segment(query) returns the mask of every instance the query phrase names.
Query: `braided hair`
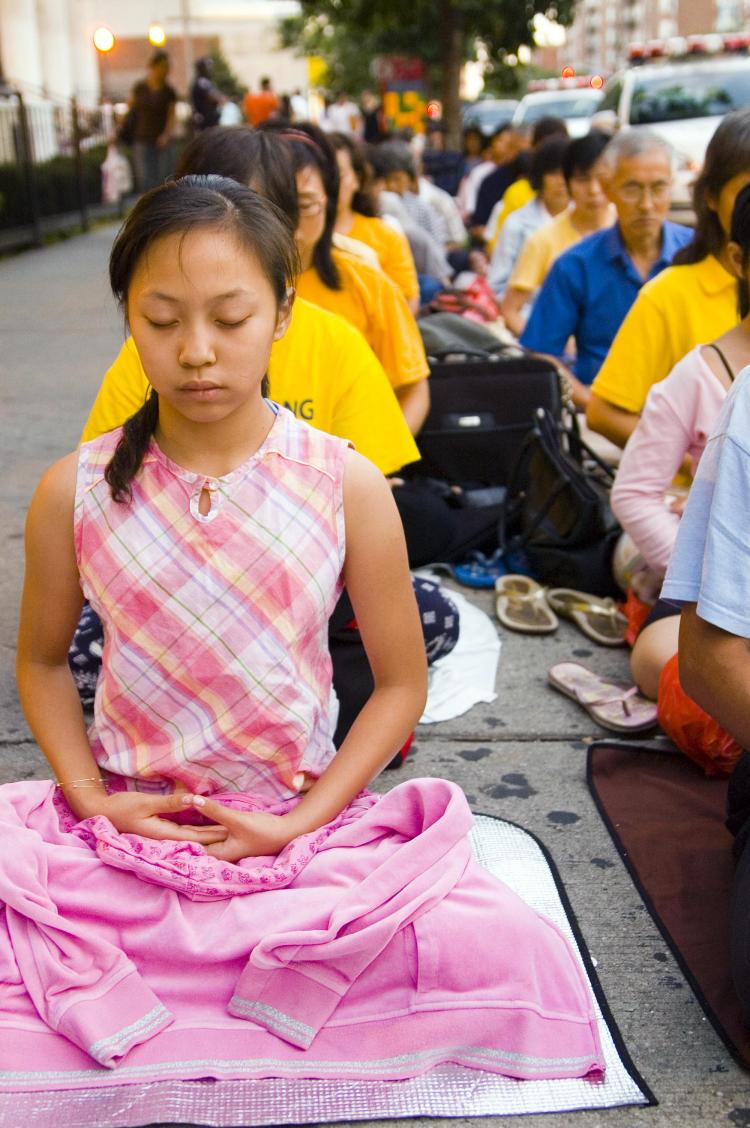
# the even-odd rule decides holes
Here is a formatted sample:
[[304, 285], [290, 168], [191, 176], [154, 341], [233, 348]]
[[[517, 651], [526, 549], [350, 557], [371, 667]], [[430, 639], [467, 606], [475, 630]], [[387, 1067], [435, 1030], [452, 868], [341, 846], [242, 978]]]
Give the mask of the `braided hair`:
[[[197, 229], [211, 227], [230, 232], [253, 253], [272, 288], [278, 305], [285, 300], [299, 270], [299, 263], [289, 219], [273, 204], [254, 191], [226, 177], [190, 175], [155, 188], [141, 197], [120, 229], [110, 255], [109, 270], [111, 289], [121, 308], [125, 308], [129, 289], [137, 266], [142, 257], [158, 239], [178, 233], [184, 237]], [[138, 472], [159, 418], [158, 394], [151, 388], [143, 406], [123, 426], [121, 437], [104, 474], [114, 500], [125, 503], [132, 499], [131, 482]]]

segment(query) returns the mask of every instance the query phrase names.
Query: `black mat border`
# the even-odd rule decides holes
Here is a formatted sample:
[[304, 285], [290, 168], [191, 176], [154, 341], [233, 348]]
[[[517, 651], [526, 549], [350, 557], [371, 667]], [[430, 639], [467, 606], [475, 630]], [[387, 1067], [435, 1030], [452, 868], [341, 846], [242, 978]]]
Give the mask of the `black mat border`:
[[644, 747], [624, 741], [612, 741], [604, 739], [592, 742], [587, 751], [586, 782], [597, 810], [609, 834], [615, 848], [648, 912], [717, 1035], [733, 1059], [746, 1073], [750, 1072], [750, 1066], [743, 1058], [727, 1033], [681, 953], [666, 925], [661, 919], [614, 827], [596, 789], [593, 778], [592, 755], [597, 749], [627, 749], [637, 752], [658, 751], [664, 756], [670, 753]]
[[[521, 831], [534, 841], [542, 853], [551, 873], [591, 984], [598, 1003], [611, 1034], [616, 1048], [626, 1070], [635, 1084], [639, 1086], [647, 1100], [647, 1104], [611, 1106], [636, 1108], [656, 1107], [660, 1103], [651, 1089], [635, 1065], [617, 1024], [589, 952], [588, 948], [566, 889], [554, 860], [546, 844], [533, 832], [513, 821], [478, 810], [471, 810], [474, 815], [509, 825]], [[567, 1111], [606, 1112], [609, 1108], [567, 1110]]]

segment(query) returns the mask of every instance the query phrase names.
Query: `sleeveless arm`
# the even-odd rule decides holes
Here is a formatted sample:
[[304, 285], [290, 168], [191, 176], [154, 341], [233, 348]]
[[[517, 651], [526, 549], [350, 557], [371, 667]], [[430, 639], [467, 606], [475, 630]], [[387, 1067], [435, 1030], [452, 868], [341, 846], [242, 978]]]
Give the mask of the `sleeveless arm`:
[[63, 781], [96, 777], [100, 774], [88, 742], [81, 704], [66, 659], [83, 603], [75, 552], [73, 519], [77, 457], [75, 452], [54, 465], [43, 477], [31, 503], [26, 526], [26, 565], [21, 610], [17, 657], [17, 674], [19, 697], [32, 733], [58, 778]]

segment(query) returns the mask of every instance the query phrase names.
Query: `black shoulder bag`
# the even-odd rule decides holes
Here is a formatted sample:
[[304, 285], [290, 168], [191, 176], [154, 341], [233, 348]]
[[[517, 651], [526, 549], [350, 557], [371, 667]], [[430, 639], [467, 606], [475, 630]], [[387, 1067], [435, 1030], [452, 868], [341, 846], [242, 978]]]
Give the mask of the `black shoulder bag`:
[[569, 587], [600, 596], [621, 595], [612, 575], [611, 560], [620, 529], [610, 507], [609, 495], [614, 473], [582, 439], [573, 412], [568, 422], [558, 422], [546, 408], [539, 408], [517, 460], [509, 483], [507, 498], [499, 523], [499, 540], [502, 550], [525, 555], [531, 573], [541, 582], [551, 586]]

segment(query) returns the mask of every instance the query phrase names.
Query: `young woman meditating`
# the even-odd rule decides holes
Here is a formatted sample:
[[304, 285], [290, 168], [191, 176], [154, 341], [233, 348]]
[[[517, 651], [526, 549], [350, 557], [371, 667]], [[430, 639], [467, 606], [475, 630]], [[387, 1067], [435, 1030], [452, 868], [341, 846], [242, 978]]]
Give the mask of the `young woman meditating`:
[[[410, 780], [380, 798], [365, 789], [409, 733], [424, 707], [426, 662], [400, 524], [386, 479], [344, 441], [310, 428], [262, 394], [269, 351], [289, 319], [296, 256], [288, 226], [260, 196], [230, 180], [190, 177], [142, 196], [114, 244], [109, 272], [154, 392], [134, 418], [57, 462], [45, 475], [30, 506], [18, 660], [19, 691], [29, 724], [58, 781], [21, 782], [0, 787], [0, 1077], [6, 1089], [64, 1090], [174, 1080], [273, 1077], [407, 1078], [444, 1061], [521, 1078], [585, 1076], [604, 1067], [593, 1006], [582, 969], [561, 933], [474, 861], [468, 837], [472, 817], [459, 787], [439, 779]], [[374, 672], [375, 688], [338, 752], [333, 749], [328, 712], [327, 619], [346, 583]], [[104, 624], [104, 655], [92, 726], [87, 731], [66, 656], [85, 596]], [[156, 1091], [152, 1119], [168, 1119], [169, 1100]], [[60, 1097], [36, 1127], [60, 1124]]]

